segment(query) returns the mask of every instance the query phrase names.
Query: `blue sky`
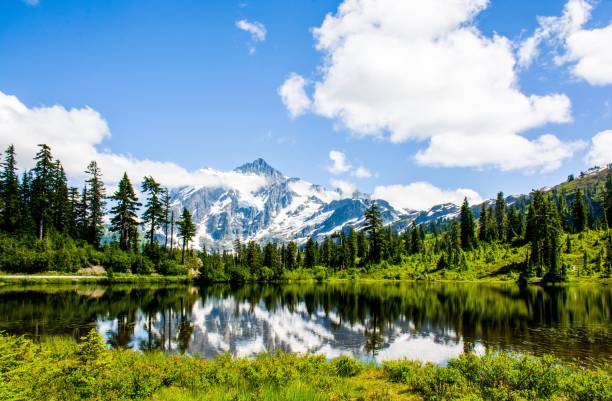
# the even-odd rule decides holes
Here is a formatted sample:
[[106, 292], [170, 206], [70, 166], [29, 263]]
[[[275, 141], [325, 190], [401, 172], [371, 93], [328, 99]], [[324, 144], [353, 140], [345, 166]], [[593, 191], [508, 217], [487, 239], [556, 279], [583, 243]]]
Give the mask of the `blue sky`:
[[[60, 105], [67, 110], [89, 107], [105, 121], [111, 134], [94, 145], [99, 152], [128, 155], [135, 159], [172, 162], [190, 170], [208, 166], [225, 171], [260, 156], [286, 174], [332, 187], [330, 179], [345, 181], [368, 193], [376, 188], [424, 181], [442, 189], [469, 188], [488, 198], [501, 189], [508, 193], [519, 193], [563, 180], [567, 175], [590, 167], [584, 156], [591, 150], [592, 136], [612, 128], [612, 85], [572, 71], [584, 55], [563, 42], [570, 37], [552, 33], [541, 41], [539, 55], [527, 66], [514, 68], [516, 87], [524, 96], [562, 94], [571, 102], [570, 116], [560, 123], [554, 121], [564, 117], [545, 117], [541, 123], [525, 123], [525, 128], [513, 133], [534, 142], [542, 134], [552, 133], [560, 142], [567, 143], [570, 154], [541, 165], [536, 161], [517, 165], [496, 166], [486, 161], [462, 162], [441, 166], [433, 152], [425, 162], [414, 158], [442, 128], [429, 126], [424, 134], [400, 116], [391, 120], [410, 131], [397, 140], [391, 140], [395, 128], [386, 126], [359, 133], [354, 120], [343, 120], [341, 113], [352, 107], [325, 75], [325, 56], [341, 56], [339, 48], [317, 49], [313, 29], [321, 26], [327, 13], [344, 23], [337, 9], [342, 2], [318, 0], [246, 1], [118, 1], [47, 0], [33, 1], [0, 0], [0, 93], [14, 96], [29, 109]], [[487, 41], [497, 34], [507, 39], [517, 60], [521, 44], [539, 28], [537, 16], [562, 16], [567, 1], [490, 1], [454, 28], [468, 25]], [[305, 79], [304, 94], [314, 102], [317, 83], [328, 88], [333, 98], [292, 118], [278, 91], [292, 72]], [[612, 22], [612, 1], [602, 0], [591, 5], [590, 16], [578, 29], [584, 31], [607, 27]], [[351, 167], [335, 174], [329, 171], [329, 151], [342, 151]], [[265, 26], [265, 40], [259, 40], [235, 24], [240, 20]], [[392, 96], [411, 96], [393, 88], [402, 84], [387, 80]], [[372, 174], [369, 178], [355, 176], [356, 168], [362, 166]], [[489, 123], [490, 118], [479, 116], [466, 127]], [[567, 55], [573, 52], [573, 59], [555, 63], [554, 54]], [[370, 94], [356, 93], [358, 99], [369, 107]], [[427, 97], [428, 110], [438, 107], [435, 98]], [[377, 64], [366, 56], [350, 62]], [[368, 112], [384, 114], [385, 110], [374, 104]], [[384, 117], [370, 116], [367, 125]], [[330, 107], [335, 108], [335, 116], [325, 115]], [[381, 26], [385, 26], [388, 16], [381, 14]], [[359, 32], [352, 32], [351, 40], [359, 40]], [[612, 69], [612, 65], [598, 66], [600, 70]], [[440, 100], [448, 97], [445, 93], [438, 93]], [[337, 65], [339, 73], [346, 66]]]

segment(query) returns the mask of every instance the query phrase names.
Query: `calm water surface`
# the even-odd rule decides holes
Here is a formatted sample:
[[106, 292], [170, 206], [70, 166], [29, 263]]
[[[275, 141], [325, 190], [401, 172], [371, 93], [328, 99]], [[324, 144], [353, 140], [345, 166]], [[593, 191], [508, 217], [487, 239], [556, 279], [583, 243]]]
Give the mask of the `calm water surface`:
[[104, 336], [111, 347], [129, 347], [142, 350], [161, 349], [167, 352], [199, 354], [207, 358], [226, 352], [240, 356], [252, 356], [262, 352], [277, 350], [317, 353], [331, 357], [348, 354], [360, 359], [378, 361], [403, 357], [441, 363], [466, 351], [482, 353], [486, 350], [508, 350], [539, 355], [548, 353], [587, 366], [610, 366], [612, 362], [612, 287], [603, 285], [580, 285], [549, 289], [533, 287], [521, 290], [514, 285], [447, 283], [309, 284], [232, 286], [107, 286], [99, 285], [0, 287], [0, 331], [39, 338], [45, 336], [70, 336], [78, 338], [94, 327]]

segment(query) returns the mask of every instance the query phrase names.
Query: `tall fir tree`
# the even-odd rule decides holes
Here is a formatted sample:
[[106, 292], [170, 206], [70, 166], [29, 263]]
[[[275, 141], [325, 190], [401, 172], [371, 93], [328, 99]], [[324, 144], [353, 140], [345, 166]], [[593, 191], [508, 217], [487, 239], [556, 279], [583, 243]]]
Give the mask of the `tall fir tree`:
[[506, 204], [503, 192], [499, 192], [496, 199], [495, 206], [495, 219], [496, 225], [497, 239], [502, 242], [506, 242], [507, 226], [507, 217]]
[[370, 262], [377, 263], [381, 261], [383, 250], [382, 225], [382, 218], [379, 206], [375, 202], [365, 211], [365, 217], [366, 223], [364, 230], [368, 233], [369, 245], [369, 251], [368, 258]]
[[460, 212], [460, 219], [461, 241], [461, 245], [462, 249], [467, 250], [472, 249], [475, 244], [475, 225], [473, 215], [466, 196], [463, 202]]
[[89, 163], [85, 172], [89, 176], [85, 181], [89, 188], [86, 195], [87, 205], [87, 216], [86, 237], [87, 241], [96, 247], [99, 247], [104, 228], [103, 224], [104, 214], [104, 208], [106, 204], [105, 199], [106, 194], [101, 172], [96, 162], [94, 161]]
[[111, 217], [111, 225], [110, 230], [119, 234], [119, 245], [122, 250], [135, 249], [137, 241], [137, 228], [139, 223], [137, 217], [137, 213], [138, 209], [141, 205], [138, 200], [131, 182], [125, 172], [118, 184], [118, 188], [111, 198], [115, 201], [115, 205], [110, 209]]
[[19, 208], [20, 212], [19, 217], [19, 226], [18, 231], [23, 234], [28, 234], [30, 235], [34, 233], [36, 225], [32, 213], [32, 189], [33, 173], [30, 171], [23, 171], [22, 178], [19, 188]]
[[585, 201], [585, 197], [582, 191], [579, 189], [576, 193], [575, 198], [572, 203], [571, 210], [573, 231], [577, 233], [581, 232], [587, 229], [588, 225], [588, 210]]
[[312, 237], [309, 237], [306, 243], [304, 253], [304, 268], [314, 268], [317, 263], [317, 247], [315, 242]]
[[164, 209], [162, 201], [162, 189], [159, 183], [158, 183], [150, 176], [144, 178], [141, 188], [142, 192], [147, 193], [147, 201], [145, 205], [145, 209], [142, 216], [142, 220], [147, 223], [149, 227], [149, 231], [148, 235], [149, 239], [149, 244], [152, 248], [154, 244], [154, 239], [155, 231], [161, 227], [165, 218], [164, 215]]
[[181, 264], [184, 264], [184, 260], [185, 250], [188, 243], [192, 240], [196, 233], [196, 227], [192, 220], [192, 217], [189, 211], [184, 207], [182, 212], [181, 217], [177, 222], [178, 233], [182, 241]]
[[34, 159], [36, 162], [33, 170], [34, 176], [31, 186], [31, 210], [32, 216], [37, 225], [37, 235], [39, 239], [43, 238], [46, 229], [51, 220], [49, 214], [51, 195], [53, 187], [53, 176], [55, 167], [49, 146], [45, 144], [40, 144], [39, 147], [40, 148]]
[[53, 184], [51, 193], [50, 208], [50, 214], [53, 224], [53, 225], [58, 232], [62, 233], [66, 232], [69, 224], [68, 218], [69, 210], [69, 193], [66, 175], [64, 169], [59, 160], [55, 160], [55, 168], [53, 172]]
[[164, 227], [164, 249], [167, 249], [168, 241], [168, 237], [171, 220], [170, 196], [168, 188], [162, 188], [162, 202], [164, 210], [163, 214], [164, 214], [163, 222], [162, 223]]
[[612, 228], [612, 173], [609, 172], [606, 179], [603, 203], [603, 207], [607, 222], [609, 228]]
[[2, 214], [0, 223], [3, 230], [10, 233], [14, 233], [18, 228], [21, 212], [20, 204], [19, 183], [17, 172], [15, 148], [11, 144], [7, 149], [4, 156], [4, 160], [2, 164], [2, 170], [0, 173], [0, 186], [2, 189], [0, 193], [2, 208]]
[[526, 238], [530, 245], [530, 259], [522, 273], [523, 278], [529, 277], [534, 273], [538, 276], [543, 276], [550, 281], [562, 281], [564, 277], [563, 271], [560, 260], [560, 255], [561, 247], [559, 238], [561, 231], [561, 227], [558, 216], [557, 208], [548, 195], [540, 191], [535, 191], [532, 196], [532, 201], [530, 205], [527, 221], [527, 229]]

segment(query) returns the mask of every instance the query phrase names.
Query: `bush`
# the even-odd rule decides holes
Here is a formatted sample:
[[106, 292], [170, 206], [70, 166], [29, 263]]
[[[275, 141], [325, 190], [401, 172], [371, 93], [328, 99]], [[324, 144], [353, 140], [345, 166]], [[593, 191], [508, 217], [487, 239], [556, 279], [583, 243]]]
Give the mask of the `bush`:
[[131, 269], [132, 273], [144, 275], [153, 273], [154, 269], [153, 262], [145, 256], [136, 254], [132, 259]]
[[333, 365], [338, 376], [343, 377], [353, 377], [359, 374], [363, 369], [363, 365], [359, 362], [354, 359], [347, 356], [341, 356], [333, 360]]
[[160, 263], [158, 269], [159, 273], [166, 276], [172, 276], [187, 275], [187, 268], [179, 263], [172, 259], [163, 259]]

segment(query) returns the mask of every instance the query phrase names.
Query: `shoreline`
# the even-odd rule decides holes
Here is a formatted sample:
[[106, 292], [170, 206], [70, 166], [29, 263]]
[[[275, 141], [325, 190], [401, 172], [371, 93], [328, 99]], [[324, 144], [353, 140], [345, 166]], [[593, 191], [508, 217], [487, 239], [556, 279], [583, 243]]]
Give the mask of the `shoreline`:
[[[9, 284], [21, 284], [25, 285], [36, 284], [64, 284], [68, 283], [81, 284], [109, 284], [120, 283], [124, 284], [153, 283], [187, 283], [208, 285], [225, 284], [238, 284], [242, 285], [257, 284], [333, 283], [465, 283], [498, 284], [514, 284], [518, 286], [521, 285], [511, 278], [453, 279], [442, 279], [436, 278], [424, 279], [359, 277], [347, 278], [332, 277], [321, 279], [306, 277], [302, 279], [294, 278], [283, 280], [231, 282], [213, 282], [201, 280], [193, 276], [131, 275], [115, 275], [111, 277], [104, 275], [87, 275], [57, 274], [35, 274], [31, 275], [23, 274], [14, 275], [8, 274], [0, 274], [0, 285]], [[545, 284], [538, 281], [532, 281], [527, 284], [541, 287], [577, 284], [591, 284], [608, 285], [612, 284], [612, 278], [588, 277], [573, 277], [566, 282]]]

